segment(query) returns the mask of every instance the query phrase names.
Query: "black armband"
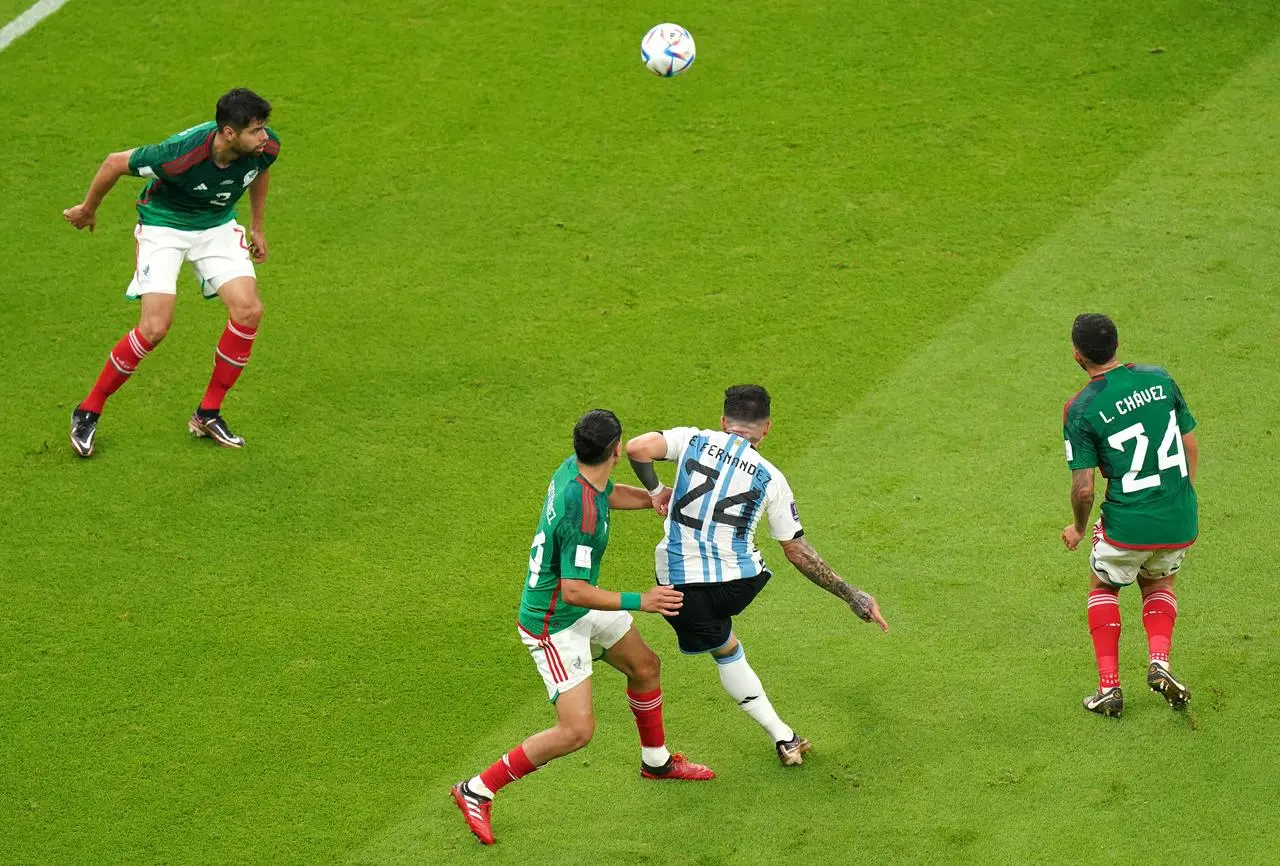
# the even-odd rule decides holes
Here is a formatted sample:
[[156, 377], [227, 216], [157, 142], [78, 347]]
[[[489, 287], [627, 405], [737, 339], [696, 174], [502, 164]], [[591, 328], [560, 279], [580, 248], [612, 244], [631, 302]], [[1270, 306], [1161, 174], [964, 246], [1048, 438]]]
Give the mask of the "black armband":
[[636, 476], [648, 492], [653, 493], [660, 491], [663, 485], [658, 476], [652, 462], [641, 462], [629, 457], [629, 461]]

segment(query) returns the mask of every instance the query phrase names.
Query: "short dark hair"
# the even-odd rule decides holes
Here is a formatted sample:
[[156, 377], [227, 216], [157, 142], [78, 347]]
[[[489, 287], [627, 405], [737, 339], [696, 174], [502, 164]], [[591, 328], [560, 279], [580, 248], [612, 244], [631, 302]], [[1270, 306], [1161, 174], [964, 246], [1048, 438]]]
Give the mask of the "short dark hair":
[[1118, 333], [1114, 323], [1108, 316], [1098, 313], [1085, 313], [1076, 317], [1073, 324], [1071, 337], [1074, 347], [1092, 364], [1103, 364], [1115, 358], [1118, 345]]
[[747, 423], [756, 423], [770, 418], [771, 399], [766, 389], [758, 385], [745, 384], [733, 386], [725, 390], [723, 413], [726, 418]]
[[574, 427], [574, 450], [580, 464], [590, 466], [599, 465], [607, 461], [615, 446], [620, 442], [622, 434], [622, 425], [614, 413], [605, 409], [593, 409], [582, 416]]
[[237, 131], [245, 129], [255, 121], [267, 122], [271, 112], [271, 103], [246, 88], [237, 88], [229, 91], [218, 100], [215, 111], [215, 118], [219, 131], [229, 125]]

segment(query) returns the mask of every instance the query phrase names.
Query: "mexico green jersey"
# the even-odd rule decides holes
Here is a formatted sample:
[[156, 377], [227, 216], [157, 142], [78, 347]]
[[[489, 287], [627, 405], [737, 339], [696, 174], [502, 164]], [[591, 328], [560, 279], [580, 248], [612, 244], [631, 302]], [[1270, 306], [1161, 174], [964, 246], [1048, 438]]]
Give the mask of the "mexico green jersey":
[[608, 542], [609, 495], [614, 487], [611, 480], [603, 491], [597, 490], [580, 474], [576, 457], [569, 457], [556, 471], [549, 486], [531, 550], [518, 618], [520, 626], [534, 636], [541, 637], [567, 628], [587, 613], [589, 609], [566, 604], [560, 596], [560, 578], [584, 580], [595, 586], [598, 582], [601, 562]]
[[1197, 538], [1197, 498], [1189, 474], [1181, 436], [1192, 431], [1197, 425], [1176, 383], [1164, 369], [1154, 366], [1125, 364], [1095, 377], [1064, 408], [1064, 434], [1067, 460], [1070, 470], [1099, 468], [1108, 481], [1101, 519], [1105, 540], [1117, 547], [1137, 549], [1187, 547]]
[[257, 176], [268, 169], [278, 156], [280, 145], [278, 137], [268, 128], [268, 142], [261, 153], [242, 156], [224, 167], [214, 163], [212, 146], [217, 130], [215, 121], [209, 121], [176, 134], [159, 143], [136, 148], [129, 157], [129, 170], [132, 174], [150, 179], [137, 200], [140, 224], [196, 231], [215, 227], [235, 219], [236, 204]]

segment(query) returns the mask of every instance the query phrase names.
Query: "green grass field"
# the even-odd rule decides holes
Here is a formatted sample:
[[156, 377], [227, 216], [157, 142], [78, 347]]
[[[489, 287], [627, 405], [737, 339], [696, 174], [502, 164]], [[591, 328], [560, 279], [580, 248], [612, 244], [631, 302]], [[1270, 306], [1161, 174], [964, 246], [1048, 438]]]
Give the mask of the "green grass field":
[[[112, 0], [74, 0], [0, 55], [0, 121], [11, 143], [0, 168], [0, 329], [0, 863], [151, 863], [1272, 863], [1280, 838], [1280, 704], [1276, 699], [1280, 409], [1280, 168], [1280, 6], [1265, 0], [987, 4], [961, 0], [646, 4], [245, 2], [153, 8]], [[717, 421], [724, 386], [758, 380], [774, 392], [775, 430], [764, 447], [795, 487], [810, 539], [845, 576], [876, 594], [893, 631], [882, 637], [796, 573], [762, 537], [777, 576], [737, 629], [777, 709], [816, 745], [804, 768], [782, 770], [768, 741], [723, 693], [710, 660], [681, 657], [667, 625], [645, 616], [638, 626], [663, 658], [669, 742], [721, 774], [705, 786], [643, 784], [621, 676], [596, 674], [597, 739], [502, 793], [495, 807], [496, 848], [475, 844], [446, 791], [553, 718], [540, 681], [512, 626], [537, 508], [581, 411], [608, 405], [633, 432]], [[172, 334], [106, 408], [94, 459], [79, 461], [66, 446], [66, 418], [138, 312], [121, 298], [132, 267], [133, 180], [121, 181], [89, 236], [61, 223], [104, 156], [208, 119], [218, 94], [244, 84], [269, 97], [283, 144], [267, 215], [273, 259], [258, 270], [267, 311], [253, 361], [226, 408], [249, 447], [236, 453], [188, 439], [184, 422], [202, 393], [225, 314], [187, 279]], [[1126, 717], [1104, 721], [1077, 706], [1097, 677], [1085, 623], [1086, 555], [1065, 553], [1057, 535], [1069, 518], [1060, 408], [1085, 381], [1069, 355], [1070, 320], [1087, 309], [1116, 317], [1126, 359], [1169, 366], [1199, 419], [1201, 538], [1183, 570], [1173, 663], [1194, 691], [1190, 712], [1178, 716], [1142, 686], [1146, 649], [1135, 589], [1123, 593]], [[609, 588], [646, 588], [660, 525], [651, 514], [618, 514], [604, 577]], [[669, 18], [693, 31], [700, 59], [685, 77], [658, 81], [638, 63], [639, 36]], [[0, 2], [0, 26], [27, 4]]]

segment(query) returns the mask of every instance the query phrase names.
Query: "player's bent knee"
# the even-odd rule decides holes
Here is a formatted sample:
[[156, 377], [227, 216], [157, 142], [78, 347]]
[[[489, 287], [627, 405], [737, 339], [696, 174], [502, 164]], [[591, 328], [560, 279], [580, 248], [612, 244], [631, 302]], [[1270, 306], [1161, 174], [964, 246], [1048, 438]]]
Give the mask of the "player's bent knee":
[[660, 678], [661, 668], [660, 658], [652, 650], [648, 650], [636, 660], [634, 671], [634, 678], [641, 680], [656, 680]]
[[561, 725], [565, 749], [569, 751], [575, 751], [588, 745], [594, 735], [595, 727], [595, 721], [593, 717], [580, 720], [575, 720]]
[[167, 334], [171, 326], [172, 320], [167, 318], [144, 317], [139, 323], [138, 329], [142, 336], [153, 346], [162, 341]]

